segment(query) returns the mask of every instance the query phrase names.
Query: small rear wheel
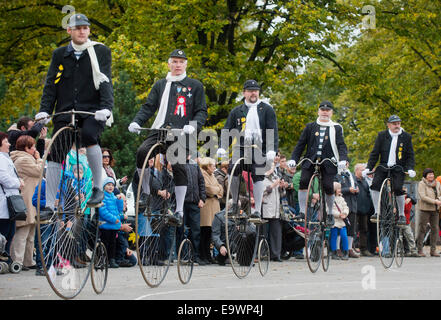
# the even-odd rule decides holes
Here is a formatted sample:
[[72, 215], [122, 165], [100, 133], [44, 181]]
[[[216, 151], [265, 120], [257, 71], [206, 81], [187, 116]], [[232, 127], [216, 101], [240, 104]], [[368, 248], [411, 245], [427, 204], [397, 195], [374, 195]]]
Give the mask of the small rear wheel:
[[330, 249], [330, 244], [329, 239], [327, 236], [324, 241], [322, 259], [322, 267], [325, 272], [328, 271], [329, 267], [330, 259], [330, 254], [331, 250]]
[[91, 279], [93, 288], [96, 294], [101, 294], [104, 290], [107, 282], [108, 270], [108, 258], [105, 246], [103, 242], [99, 241], [97, 244], [91, 272]]
[[179, 278], [182, 284], [187, 284], [190, 280], [192, 275], [194, 263], [194, 252], [192, 242], [188, 239], [184, 239], [181, 243], [179, 248], [178, 255], [177, 269]]
[[403, 262], [405, 253], [403, 239], [398, 237], [396, 247], [395, 260], [397, 267], [401, 267]]
[[270, 259], [270, 251], [269, 246], [267, 240], [263, 238], [263, 239], [260, 240], [258, 248], [258, 262], [260, 274], [264, 277], [268, 271], [269, 267]]

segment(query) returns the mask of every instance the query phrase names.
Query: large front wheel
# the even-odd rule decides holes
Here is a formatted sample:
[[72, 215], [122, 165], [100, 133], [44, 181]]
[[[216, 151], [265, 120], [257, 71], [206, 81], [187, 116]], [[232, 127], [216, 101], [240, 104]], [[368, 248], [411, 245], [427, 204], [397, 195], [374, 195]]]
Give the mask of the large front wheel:
[[325, 237], [324, 230], [324, 208], [325, 202], [320, 179], [318, 175], [314, 174], [310, 180], [307, 192], [307, 197], [305, 219], [305, 253], [308, 266], [311, 272], [314, 273], [318, 270], [322, 258], [324, 241]]
[[[226, 197], [225, 218], [225, 232], [226, 244], [228, 255], [234, 274], [239, 278], [243, 278], [248, 275], [253, 265], [256, 255], [259, 236], [259, 230], [254, 223], [252, 223], [250, 218], [251, 212], [251, 199], [250, 195], [251, 181], [251, 175], [248, 169], [244, 163], [245, 159], [240, 157], [235, 163], [229, 175], [228, 186]], [[231, 197], [235, 200], [230, 201]]]
[[[86, 206], [92, 190], [92, 175], [87, 165], [87, 161], [83, 161], [78, 153], [71, 149], [74, 143], [79, 150], [77, 131], [71, 127], [64, 127], [57, 131], [52, 138], [44, 155], [43, 162], [47, 163], [46, 176], [42, 171], [37, 191], [37, 229], [38, 251], [47, 280], [51, 287], [58, 296], [65, 299], [71, 299], [78, 295], [85, 285], [91, 271], [98, 231], [91, 222], [92, 210]], [[43, 207], [44, 199], [47, 207]]]
[[395, 249], [397, 242], [395, 229], [396, 227], [396, 216], [398, 216], [397, 208], [395, 202], [395, 198], [393, 193], [390, 179], [385, 179], [380, 190], [379, 205], [379, 213], [377, 221], [377, 235], [380, 260], [385, 269], [390, 268], [393, 263], [395, 256]]
[[[176, 207], [173, 182], [172, 178], [161, 160], [161, 144], [157, 143], [149, 151], [146, 157], [140, 174], [135, 207], [136, 219], [135, 227], [136, 237], [136, 250], [138, 258], [138, 263], [142, 276], [149, 287], [156, 287], [160, 285], [168, 272], [173, 256], [174, 246], [176, 234], [176, 228], [168, 221]], [[144, 185], [147, 190], [143, 190], [143, 181], [148, 181]], [[164, 190], [167, 192], [160, 195], [159, 191], [163, 192]]]

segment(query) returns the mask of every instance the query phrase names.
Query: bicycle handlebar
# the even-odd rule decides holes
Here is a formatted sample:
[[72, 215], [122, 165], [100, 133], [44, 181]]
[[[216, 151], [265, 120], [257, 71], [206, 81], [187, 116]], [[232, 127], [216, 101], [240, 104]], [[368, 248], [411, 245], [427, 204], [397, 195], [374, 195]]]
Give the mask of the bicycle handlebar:
[[369, 172], [366, 173], [366, 175], [370, 175], [375, 173], [376, 169], [377, 168], [380, 167], [384, 169], [390, 171], [388, 170], [392, 170], [396, 168], [397, 167], [401, 169], [401, 170], [404, 174], [408, 174], [408, 172], [405, 172], [403, 167], [400, 165], [398, 165], [396, 164], [390, 167], [387, 167], [379, 164], [376, 168]]
[[82, 111], [72, 110], [68, 110], [70, 111], [65, 111], [54, 113], [56, 114], [48, 115], [48, 116], [36, 119], [33, 120], [35, 121], [39, 121], [50, 118], [60, 115], [67, 114], [68, 114], [72, 115], [77, 114], [93, 115], [94, 117], [95, 113], [93, 112]]
[[335, 166], [337, 166], [337, 160], [334, 158], [325, 158], [320, 161], [316, 160], [315, 162], [308, 158], [304, 158], [295, 166], [300, 166], [305, 160], [309, 161], [311, 164], [316, 165], [322, 165], [324, 161], [328, 161], [332, 163]]

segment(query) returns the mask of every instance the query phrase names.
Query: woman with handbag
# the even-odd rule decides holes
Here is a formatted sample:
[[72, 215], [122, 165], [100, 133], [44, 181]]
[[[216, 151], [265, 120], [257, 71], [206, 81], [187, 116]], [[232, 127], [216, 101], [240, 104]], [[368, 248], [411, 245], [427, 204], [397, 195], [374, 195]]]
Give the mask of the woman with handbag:
[[419, 222], [418, 226], [419, 230], [417, 240], [418, 255], [422, 257], [426, 256], [423, 252], [423, 240], [427, 223], [430, 223], [431, 230], [430, 237], [430, 255], [437, 257], [441, 256], [436, 251], [436, 244], [438, 239], [439, 221], [439, 209], [441, 205], [441, 185], [435, 178], [434, 171], [427, 167], [423, 172], [423, 178], [418, 184], [418, 188], [417, 190], [418, 194], [417, 211], [419, 215]]
[[[14, 236], [16, 227], [15, 220], [10, 219], [7, 203], [7, 196], [19, 194], [20, 190], [24, 185], [23, 180], [18, 177], [15, 172], [15, 168], [13, 162], [10, 157], [9, 154], [10, 143], [8, 141], [8, 136], [5, 132], [0, 132], [0, 183], [1, 187], [0, 194], [0, 233], [7, 239], [5, 250], [9, 255], [12, 240]], [[13, 261], [8, 261], [9, 263]]]
[[24, 187], [22, 190], [22, 194], [27, 210], [27, 216], [25, 221], [16, 221], [16, 232], [12, 241], [11, 248], [11, 256], [13, 260], [23, 265], [24, 272], [30, 268], [35, 268], [35, 263], [33, 260], [33, 255], [36, 226], [36, 210], [32, 203], [32, 198], [35, 188], [38, 184], [43, 167], [43, 161], [40, 157], [39, 153], [36, 149], [36, 140], [30, 136], [25, 135], [18, 138], [16, 144], [16, 150], [11, 153], [11, 158], [17, 170], [18, 176], [24, 180]]

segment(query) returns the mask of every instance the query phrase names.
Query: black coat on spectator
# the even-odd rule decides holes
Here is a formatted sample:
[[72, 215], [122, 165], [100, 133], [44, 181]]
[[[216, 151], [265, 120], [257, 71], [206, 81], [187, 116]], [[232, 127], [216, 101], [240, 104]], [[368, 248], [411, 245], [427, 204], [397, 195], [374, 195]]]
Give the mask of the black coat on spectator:
[[350, 189], [351, 185], [349, 174], [350, 176], [351, 174], [354, 181], [354, 188], [357, 188], [357, 181], [355, 175], [349, 172], [346, 171], [341, 173], [336, 176], [337, 180], [341, 185], [341, 191], [346, 202], [349, 208], [350, 213], [356, 213], [357, 211], [357, 194], [350, 193]]
[[369, 185], [365, 179], [363, 178], [360, 179], [356, 177], [356, 181], [359, 188], [359, 192], [357, 195], [357, 214], [360, 215], [370, 215], [373, 213], [374, 209], [370, 193], [370, 189]]
[[193, 203], [197, 204], [201, 200], [205, 202], [206, 198], [205, 183], [204, 178], [201, 171], [199, 167], [196, 163], [189, 163], [185, 165], [187, 173], [187, 188], [185, 198], [185, 202]]

